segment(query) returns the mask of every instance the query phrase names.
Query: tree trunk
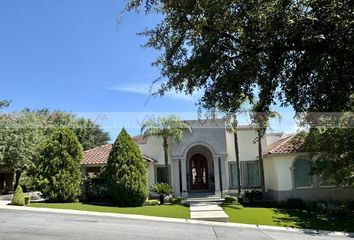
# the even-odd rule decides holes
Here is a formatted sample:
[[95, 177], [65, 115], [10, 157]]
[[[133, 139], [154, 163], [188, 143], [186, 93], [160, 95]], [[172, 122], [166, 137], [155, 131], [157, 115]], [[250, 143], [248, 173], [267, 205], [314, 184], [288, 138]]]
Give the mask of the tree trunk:
[[17, 170], [15, 172], [15, 182], [14, 189], [15, 191], [17, 187], [18, 187], [20, 179], [22, 172], [23, 171]]
[[235, 147], [236, 163], [237, 178], [238, 188], [238, 197], [240, 197], [241, 193], [241, 184], [240, 167], [239, 150], [238, 141], [238, 137], [237, 128], [234, 133], [234, 141]]
[[163, 205], [164, 205], [164, 195], [162, 194], [159, 195], [160, 204]]
[[168, 162], [168, 141], [167, 143], [168, 139], [167, 138], [163, 138], [163, 144], [164, 154], [165, 162], [165, 166], [164, 170], [165, 180], [167, 184], [170, 184], [169, 179]]
[[262, 141], [262, 136], [261, 129], [259, 129], [258, 132], [258, 153], [259, 157], [260, 171], [261, 185], [263, 198], [264, 200], [265, 188], [264, 169], [263, 160], [262, 144], [261, 139]]

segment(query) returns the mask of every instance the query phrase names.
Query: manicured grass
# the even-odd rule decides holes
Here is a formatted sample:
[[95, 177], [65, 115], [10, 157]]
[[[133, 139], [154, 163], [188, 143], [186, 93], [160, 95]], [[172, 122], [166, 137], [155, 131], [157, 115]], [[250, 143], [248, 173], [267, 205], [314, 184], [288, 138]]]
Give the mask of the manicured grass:
[[229, 217], [229, 222], [264, 225], [277, 226], [287, 227], [304, 228], [322, 230], [341, 231], [345, 231], [354, 232], [354, 219], [347, 218], [345, 219], [330, 219], [323, 217], [321, 217], [309, 212], [297, 210], [290, 210], [274, 208], [246, 207], [242, 207], [241, 205], [224, 205], [223, 208]]
[[103, 212], [115, 213], [128, 214], [132, 214], [152, 216], [165, 217], [178, 218], [189, 219], [190, 217], [189, 212], [189, 208], [181, 205], [168, 205], [154, 206], [132, 207], [126, 208], [110, 206], [95, 205], [91, 204], [81, 203], [31, 203], [28, 207], [47, 208], [65, 209], [78, 210], [88, 211]]

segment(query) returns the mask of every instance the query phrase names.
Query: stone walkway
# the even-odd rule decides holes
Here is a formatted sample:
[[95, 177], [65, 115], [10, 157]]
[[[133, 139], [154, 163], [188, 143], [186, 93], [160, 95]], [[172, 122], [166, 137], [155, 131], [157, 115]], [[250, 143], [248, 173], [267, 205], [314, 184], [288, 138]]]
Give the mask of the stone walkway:
[[212, 221], [221, 222], [228, 222], [228, 220], [229, 216], [225, 213], [221, 207], [220, 207], [218, 202], [191, 202], [190, 205], [190, 213], [191, 219], [196, 220]]

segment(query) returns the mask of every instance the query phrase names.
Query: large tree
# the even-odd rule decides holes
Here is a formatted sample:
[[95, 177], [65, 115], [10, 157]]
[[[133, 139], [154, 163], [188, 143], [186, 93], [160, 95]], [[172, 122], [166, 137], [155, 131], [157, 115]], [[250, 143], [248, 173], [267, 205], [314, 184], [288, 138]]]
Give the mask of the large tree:
[[265, 180], [264, 165], [263, 150], [262, 141], [266, 133], [266, 130], [270, 127], [270, 123], [269, 121], [273, 118], [279, 118], [280, 120], [280, 114], [277, 112], [270, 109], [269, 109], [265, 112], [266, 111], [261, 112], [259, 111], [263, 108], [262, 107], [256, 100], [253, 104], [253, 108], [251, 114], [250, 112], [250, 117], [253, 124], [256, 128], [257, 134], [257, 136], [255, 140], [257, 142], [258, 148], [258, 157], [260, 169], [260, 175], [261, 187], [263, 195], [263, 202], [265, 198], [264, 194], [266, 190], [265, 187]]
[[51, 137], [43, 143], [40, 152], [38, 161], [36, 165], [35, 177], [38, 188], [46, 199], [52, 202], [72, 202], [78, 199], [80, 192], [80, 183], [81, 179], [80, 174], [80, 162], [82, 158], [82, 148], [75, 134], [67, 127], [60, 127], [54, 131]]
[[33, 162], [38, 158], [38, 147], [45, 137], [43, 128], [39, 127], [40, 123], [34, 114], [19, 112], [21, 113], [15, 113], [4, 115], [4, 117], [0, 118], [0, 169], [3, 169], [15, 172], [15, 188], [17, 187], [22, 173], [32, 166]]
[[[109, 135], [105, 132], [96, 124], [89, 119], [77, 118], [74, 114], [60, 111], [51, 112], [47, 109], [35, 110], [25, 109], [19, 112], [13, 112], [0, 115], [0, 169], [3, 169], [15, 172], [15, 186], [16, 188], [23, 172], [28, 170], [32, 176], [37, 168], [34, 167], [38, 160], [38, 150], [44, 140], [49, 138], [58, 128], [66, 126], [73, 130], [84, 150], [103, 145], [108, 143], [109, 139]], [[1, 106], [8, 106], [8, 102], [2, 102]]]
[[162, 22], [141, 34], [148, 38], [147, 46], [159, 50], [161, 54], [154, 64], [160, 68], [163, 82], [157, 94], [163, 94], [172, 88], [189, 94], [198, 89], [204, 89], [204, 95], [201, 100], [202, 105], [208, 107], [219, 107], [233, 111], [239, 109], [239, 99], [246, 98], [251, 100], [256, 96], [263, 108], [267, 108], [277, 99], [284, 105], [290, 104], [298, 111], [336, 111], [348, 109], [349, 96], [354, 90], [354, 70], [353, 66], [354, 56], [354, 19], [353, 10], [354, 2], [349, 0], [302, 0], [298, 1], [284, 0], [225, 0], [221, 1], [209, 0], [181, 0], [177, 1], [167, 0], [130, 0], [127, 6], [127, 10], [140, 10], [143, 5], [147, 13], [156, 13], [162, 15]]
[[[210, 0], [181, 0], [177, 1], [167, 0], [130, 0], [127, 5], [128, 11], [145, 9], [147, 13], [162, 15], [162, 21], [153, 28], [140, 34], [148, 38], [146, 46], [154, 48], [161, 53], [154, 63], [161, 70], [161, 76], [156, 82], [162, 81], [160, 89], [155, 94], [160, 96], [173, 89], [190, 94], [199, 89], [203, 90], [204, 94], [200, 101], [201, 106], [207, 108], [218, 108], [228, 112], [238, 111], [241, 101], [246, 99], [252, 102], [257, 99], [257, 112], [268, 114], [271, 110], [271, 105], [279, 101], [284, 106], [292, 105], [296, 112], [333, 112], [352, 111], [350, 105], [350, 96], [354, 91], [354, 1], [348, 0], [227, 0], [220, 1]], [[341, 138], [339, 132], [350, 135], [350, 130], [332, 130], [330, 135]], [[339, 165], [342, 171], [349, 164]], [[318, 114], [316, 120], [321, 120], [323, 114]], [[314, 152], [319, 149], [316, 145], [312, 147]], [[327, 161], [323, 166], [330, 166], [331, 162]]]
[[321, 175], [321, 180], [328, 181], [334, 181], [339, 185], [347, 187], [354, 187], [354, 94], [353, 94], [350, 101], [351, 108], [351, 112], [336, 114], [336, 117], [330, 116], [331, 117], [322, 116], [321, 119], [314, 122], [307, 120], [307, 123], [310, 123], [311, 129], [306, 133], [304, 138], [299, 138], [299, 141], [304, 141], [304, 150], [310, 153], [314, 160], [313, 163], [312, 173]]
[[9, 106], [10, 102], [7, 100], [0, 100], [0, 110]]
[[52, 131], [58, 127], [62, 126], [66, 126], [70, 128], [74, 132], [83, 148], [85, 150], [89, 149], [106, 144], [111, 140], [108, 133], [102, 130], [102, 128], [94, 122], [92, 120], [81, 117], [77, 117], [74, 113], [66, 112], [57, 110], [52, 112], [47, 109], [33, 110], [25, 109], [24, 111], [31, 113], [35, 113], [39, 119], [40, 118], [43, 123], [43, 127], [45, 127], [48, 134], [51, 134]]
[[179, 117], [175, 115], [171, 115], [167, 116], [162, 116], [157, 119], [150, 119], [144, 122], [141, 128], [142, 137], [146, 138], [151, 137], [155, 137], [162, 138], [163, 142], [164, 160], [165, 160], [164, 175], [166, 183], [170, 183], [169, 181], [168, 160], [168, 153], [169, 141], [172, 137], [176, 142], [180, 142], [182, 138], [183, 132], [190, 132], [192, 131], [189, 125], [185, 122], [181, 121]]
[[123, 128], [112, 147], [107, 163], [104, 167], [102, 175], [106, 181], [109, 200], [114, 204], [121, 206], [132, 206], [134, 207], [143, 205], [143, 204], [146, 199], [148, 194], [147, 185], [147, 168], [139, 147], [129, 135], [124, 128]]

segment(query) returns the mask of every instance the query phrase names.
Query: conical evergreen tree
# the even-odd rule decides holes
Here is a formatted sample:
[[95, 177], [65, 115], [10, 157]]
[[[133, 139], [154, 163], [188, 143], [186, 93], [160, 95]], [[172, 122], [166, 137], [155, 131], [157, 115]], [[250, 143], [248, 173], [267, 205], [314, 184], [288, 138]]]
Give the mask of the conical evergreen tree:
[[68, 128], [63, 127], [56, 130], [48, 140], [43, 144], [36, 170], [36, 181], [40, 190], [45, 198], [52, 202], [72, 202], [78, 199], [80, 192], [80, 183], [81, 179], [80, 174], [80, 162], [82, 158], [82, 148], [75, 134]]
[[106, 179], [108, 196], [112, 203], [119, 206], [141, 206], [145, 202], [148, 193], [147, 186], [147, 169], [140, 150], [138, 146], [129, 135], [124, 128], [123, 128], [115, 142], [109, 155], [108, 162], [103, 171], [103, 175]]

